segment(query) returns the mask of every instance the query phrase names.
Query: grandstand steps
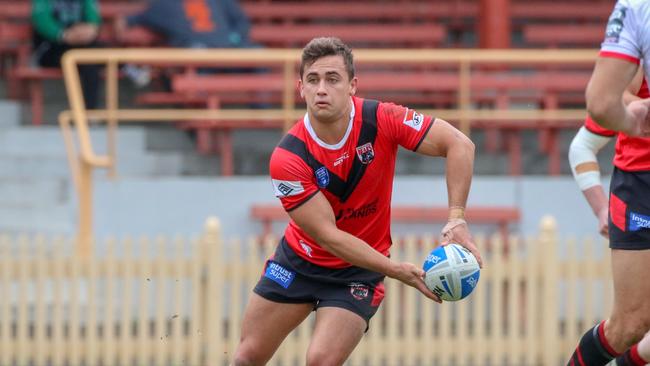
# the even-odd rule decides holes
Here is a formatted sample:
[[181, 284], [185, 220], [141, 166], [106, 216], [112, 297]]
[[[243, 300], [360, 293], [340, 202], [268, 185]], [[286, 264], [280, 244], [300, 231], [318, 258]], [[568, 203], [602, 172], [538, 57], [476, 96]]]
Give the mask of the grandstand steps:
[[38, 233], [50, 235], [70, 235], [74, 232], [76, 224], [72, 219], [74, 211], [74, 207], [69, 203], [63, 203], [61, 204], [52, 204], [20, 207], [2, 204], [0, 204], [0, 231], [4, 234], [27, 234]]
[[17, 126], [20, 120], [21, 112], [21, 105], [17, 102], [6, 100], [0, 100], [0, 131], [5, 128]]
[[27, 208], [53, 204], [61, 204], [69, 201], [71, 192], [68, 178], [57, 178], [49, 177], [46, 179], [42, 179], [11, 177], [0, 177], [0, 200], [2, 207]]

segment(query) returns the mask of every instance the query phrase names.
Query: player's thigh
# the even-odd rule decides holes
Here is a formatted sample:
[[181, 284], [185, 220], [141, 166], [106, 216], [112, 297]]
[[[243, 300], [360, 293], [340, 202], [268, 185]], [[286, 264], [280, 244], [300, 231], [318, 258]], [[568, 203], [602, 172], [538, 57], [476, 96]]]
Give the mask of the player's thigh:
[[614, 288], [614, 307], [612, 317], [619, 319], [631, 319], [638, 324], [642, 324], [646, 327], [650, 327], [650, 286], [650, 249], [644, 250], [626, 250], [612, 249], [612, 269]]
[[241, 342], [237, 353], [245, 355], [253, 358], [270, 358], [275, 351], [290, 332], [300, 324], [313, 310], [313, 303], [283, 303], [270, 301], [253, 292], [244, 314], [241, 333]]
[[362, 337], [367, 326], [366, 320], [359, 315], [347, 309], [339, 307], [326, 306], [324, 307], [319, 307], [316, 312], [316, 321], [312, 337], [307, 354], [307, 366], [329, 366], [342, 365], [358, 344]]

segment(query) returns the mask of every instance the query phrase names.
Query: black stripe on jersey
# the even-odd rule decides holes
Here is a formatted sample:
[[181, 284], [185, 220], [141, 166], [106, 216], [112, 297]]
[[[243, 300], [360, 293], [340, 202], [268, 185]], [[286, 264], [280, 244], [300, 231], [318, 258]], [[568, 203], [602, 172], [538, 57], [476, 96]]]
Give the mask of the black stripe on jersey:
[[[362, 107], [362, 126], [356, 147], [362, 146], [367, 143], [370, 143], [374, 145], [377, 133], [377, 115], [376, 117], [379, 102], [375, 100], [364, 100]], [[346, 201], [359, 183], [367, 168], [368, 164], [361, 163], [360, 159], [354, 159], [354, 161], [349, 174], [348, 175], [348, 183], [347, 188], [343, 196], [340, 197], [342, 202]]]
[[[280, 142], [279, 147], [291, 152], [299, 157], [312, 168], [314, 172], [325, 166], [315, 158], [308, 150], [305, 143], [297, 137], [288, 133]], [[329, 191], [336, 196], [341, 197], [345, 191], [346, 182], [328, 169], [330, 181], [326, 188]]]
[[424, 140], [435, 122], [436, 118], [434, 117], [432, 117], [432, 121], [431, 122], [415, 147], [412, 151], [416, 152]]
[[[348, 175], [348, 181], [344, 181], [343, 179], [326, 168], [328, 170], [330, 181], [326, 188], [331, 193], [338, 197], [342, 203], [346, 201], [359, 183], [365, 172], [368, 164], [362, 164], [359, 159], [354, 159], [353, 165]], [[362, 126], [357, 144], [357, 146], [361, 146], [367, 143], [374, 143], [376, 138], [377, 130], [377, 119], [376, 115], [379, 102], [374, 100], [364, 100], [362, 108]], [[319, 169], [325, 166], [320, 162], [309, 152], [305, 143], [297, 137], [287, 133], [277, 146], [298, 156], [315, 172]]]

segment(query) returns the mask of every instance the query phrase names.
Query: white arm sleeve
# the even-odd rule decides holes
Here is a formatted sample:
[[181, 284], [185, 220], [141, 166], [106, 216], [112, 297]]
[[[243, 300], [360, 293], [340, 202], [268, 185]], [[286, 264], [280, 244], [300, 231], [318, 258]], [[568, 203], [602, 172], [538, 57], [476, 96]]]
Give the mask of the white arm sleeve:
[[596, 155], [611, 139], [611, 137], [604, 137], [588, 131], [583, 125], [573, 139], [570, 146], [568, 155], [571, 168], [574, 178], [582, 191], [597, 185], [601, 184], [599, 170], [592, 170], [578, 174], [576, 172], [576, 167], [583, 163], [592, 162], [597, 163]]

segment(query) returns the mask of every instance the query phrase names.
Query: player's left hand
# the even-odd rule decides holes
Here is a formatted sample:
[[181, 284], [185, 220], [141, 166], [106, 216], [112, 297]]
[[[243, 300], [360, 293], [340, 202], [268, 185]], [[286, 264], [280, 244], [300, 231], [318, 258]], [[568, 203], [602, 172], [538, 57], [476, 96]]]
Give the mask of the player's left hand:
[[441, 235], [441, 245], [446, 245], [453, 242], [461, 245], [470, 251], [474, 255], [478, 262], [480, 267], [483, 268], [483, 262], [479, 251], [475, 244], [466, 222], [461, 219], [454, 219], [449, 221], [442, 230]]

